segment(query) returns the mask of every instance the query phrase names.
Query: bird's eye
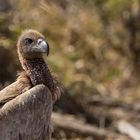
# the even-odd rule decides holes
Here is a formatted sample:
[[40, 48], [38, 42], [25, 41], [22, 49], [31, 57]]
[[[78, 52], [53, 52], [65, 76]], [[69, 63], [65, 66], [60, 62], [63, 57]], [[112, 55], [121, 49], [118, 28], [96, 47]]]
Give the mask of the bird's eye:
[[26, 38], [25, 40], [25, 44], [28, 44], [26, 45], [31, 44], [33, 43], [33, 40], [29, 38]]

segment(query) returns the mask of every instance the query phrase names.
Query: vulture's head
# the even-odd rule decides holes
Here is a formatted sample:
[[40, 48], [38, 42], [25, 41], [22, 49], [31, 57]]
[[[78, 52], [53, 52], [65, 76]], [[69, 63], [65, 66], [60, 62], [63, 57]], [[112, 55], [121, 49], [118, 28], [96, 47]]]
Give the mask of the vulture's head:
[[38, 58], [42, 57], [42, 54], [45, 53], [48, 55], [49, 53], [49, 46], [47, 42], [45, 41], [45, 37], [40, 33], [35, 30], [30, 30], [32, 29], [28, 30], [27, 30], [22, 33], [18, 40], [17, 45], [18, 54], [23, 57], [28, 58]]

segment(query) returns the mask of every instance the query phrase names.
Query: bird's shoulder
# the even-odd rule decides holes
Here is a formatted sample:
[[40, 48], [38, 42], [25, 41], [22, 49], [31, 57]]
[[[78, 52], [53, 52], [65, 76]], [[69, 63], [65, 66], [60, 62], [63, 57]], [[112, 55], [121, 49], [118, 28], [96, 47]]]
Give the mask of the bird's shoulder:
[[18, 72], [18, 77], [16, 81], [3, 89], [0, 91], [0, 105], [2, 105], [14, 98], [19, 95], [25, 92], [31, 88], [32, 86], [30, 80], [30, 79], [26, 74], [25, 72], [20, 72], [19, 74]]

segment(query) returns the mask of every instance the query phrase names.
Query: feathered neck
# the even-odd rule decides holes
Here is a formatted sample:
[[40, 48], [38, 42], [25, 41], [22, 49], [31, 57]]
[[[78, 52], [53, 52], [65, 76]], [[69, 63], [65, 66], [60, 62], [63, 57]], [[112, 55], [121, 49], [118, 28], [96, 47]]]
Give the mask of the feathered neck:
[[[40, 84], [43, 84], [47, 86], [51, 92], [53, 94], [57, 94], [55, 93], [59, 91], [57, 91], [58, 89], [58, 88], [49, 69], [47, 65], [43, 59], [44, 58], [40, 58], [28, 59], [22, 58], [22, 60], [20, 59], [23, 69], [25, 70], [27, 74], [30, 78], [33, 86]], [[54, 98], [56, 97], [52, 97]], [[53, 99], [55, 100], [57, 99]]]

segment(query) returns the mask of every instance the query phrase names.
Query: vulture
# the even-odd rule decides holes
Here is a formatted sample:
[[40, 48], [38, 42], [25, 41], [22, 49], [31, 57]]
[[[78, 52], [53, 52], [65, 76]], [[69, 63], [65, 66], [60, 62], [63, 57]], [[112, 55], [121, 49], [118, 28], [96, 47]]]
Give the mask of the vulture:
[[59, 83], [50, 72], [48, 65], [43, 58], [43, 54], [45, 53], [49, 56], [49, 46], [45, 39], [45, 38], [42, 34], [35, 30], [30, 29], [24, 31], [19, 38], [17, 42], [17, 51], [20, 63], [23, 69], [18, 75], [16, 81], [2, 90], [0, 92], [0, 129], [3, 131], [0, 131], [0, 139], [11, 140], [49, 140], [51, 136], [46, 134], [51, 131], [50, 122], [51, 113], [52, 109], [52, 105], [56, 100], [60, 98], [61, 89]]
[[46, 53], [48, 56], [49, 54], [49, 46], [47, 42], [46, 43], [45, 38], [42, 34], [35, 30], [29, 29], [31, 30], [26, 30], [22, 33], [17, 42], [17, 51], [19, 59], [20, 62], [23, 69], [23, 71], [19, 73], [18, 72], [18, 77], [16, 81], [7, 87], [0, 91], [0, 106], [4, 105], [4, 104], [12, 99], [28, 90], [37, 85], [42, 84], [46, 85], [52, 94], [52, 97], [54, 102], [58, 99], [59, 99], [61, 92], [60, 84], [59, 83], [54, 76], [53, 77], [46, 63], [43, 58], [43, 54]]

